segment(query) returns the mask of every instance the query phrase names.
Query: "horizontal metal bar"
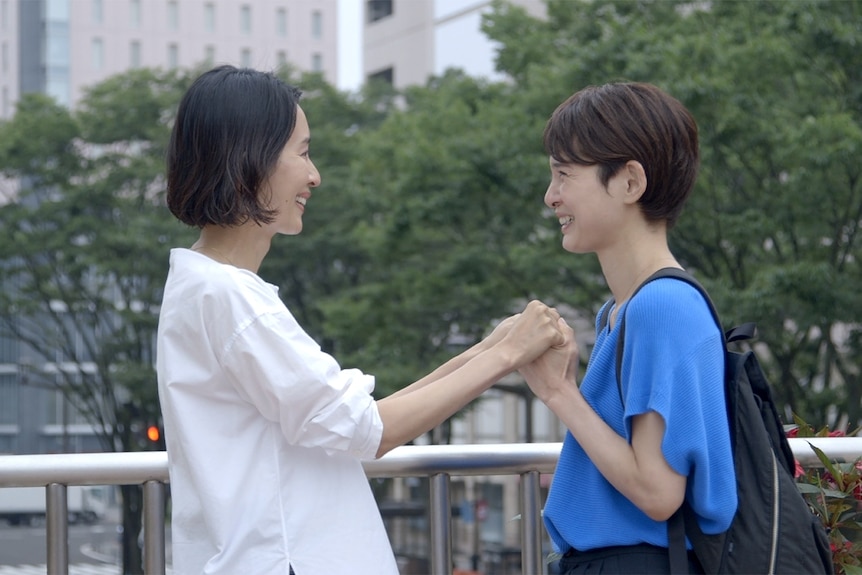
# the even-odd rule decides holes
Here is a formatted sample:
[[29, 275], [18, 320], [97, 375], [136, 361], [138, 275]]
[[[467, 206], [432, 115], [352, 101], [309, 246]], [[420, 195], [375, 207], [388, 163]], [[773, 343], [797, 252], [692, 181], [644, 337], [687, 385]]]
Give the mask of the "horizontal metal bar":
[[493, 444], [402, 446], [394, 449], [379, 460], [362, 462], [366, 473], [370, 477], [389, 477], [430, 476], [440, 473], [456, 476], [479, 475], [512, 475], [534, 470], [544, 473], [552, 473], [555, 469], [562, 443], [523, 443], [521, 444]]
[[813, 445], [824, 452], [832, 461], [841, 462], [853, 462], [862, 456], [862, 437], [814, 437], [812, 438], [789, 438], [789, 442], [795, 458], [805, 467], [820, 466], [821, 462], [810, 446]]
[[[372, 478], [387, 477], [431, 476], [440, 473], [456, 476], [479, 475], [483, 476], [520, 474], [530, 471], [553, 474], [562, 443], [527, 443], [521, 444], [494, 444], [403, 446], [395, 449], [379, 460], [363, 462], [366, 474]], [[168, 482], [168, 462], [166, 452], [145, 452], [62, 454], [10, 455], [0, 456], [0, 487], [46, 486], [51, 483], [60, 483], [68, 485], [108, 485], [141, 484], [151, 480]], [[862, 456], [862, 437], [818, 437], [814, 438], [791, 438], [789, 442], [795, 456], [803, 466], [816, 466], [820, 463], [809, 443], [824, 451], [832, 460], [850, 462]]]
[[149, 480], [168, 481], [168, 463], [166, 451], [149, 451], [147, 452], [120, 452], [65, 454], [12, 455], [0, 456], [0, 487], [44, 486], [50, 483], [60, 483], [68, 485], [110, 485], [141, 484]]

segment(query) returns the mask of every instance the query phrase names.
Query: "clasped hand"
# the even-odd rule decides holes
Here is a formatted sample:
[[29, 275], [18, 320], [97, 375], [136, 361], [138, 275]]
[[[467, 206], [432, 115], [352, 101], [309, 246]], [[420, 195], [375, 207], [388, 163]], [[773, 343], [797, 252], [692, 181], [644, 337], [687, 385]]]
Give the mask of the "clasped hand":
[[577, 365], [578, 350], [572, 330], [560, 316], [556, 309], [548, 306], [537, 299], [529, 303], [522, 312], [503, 320], [482, 343], [488, 348], [498, 344], [510, 346], [513, 357], [514, 367], [523, 370], [531, 363], [536, 365], [529, 369], [531, 374], [545, 371], [560, 362], [568, 363], [573, 355], [571, 362]]

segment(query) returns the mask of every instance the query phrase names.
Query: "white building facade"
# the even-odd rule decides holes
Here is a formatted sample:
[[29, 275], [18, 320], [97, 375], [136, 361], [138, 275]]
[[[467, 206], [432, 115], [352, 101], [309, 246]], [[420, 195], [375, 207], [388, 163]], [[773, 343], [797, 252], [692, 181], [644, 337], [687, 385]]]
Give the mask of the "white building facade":
[[[456, 67], [465, 71], [468, 75], [496, 79], [502, 78], [494, 69], [495, 44], [481, 33], [481, 15], [491, 9], [491, 0], [366, 0], [364, 17], [363, 64], [366, 79], [376, 77], [388, 80], [397, 88], [425, 83], [429, 77], [442, 74], [446, 69]], [[542, 0], [508, 0], [513, 4], [519, 5], [535, 16], [543, 16], [546, 10]]]

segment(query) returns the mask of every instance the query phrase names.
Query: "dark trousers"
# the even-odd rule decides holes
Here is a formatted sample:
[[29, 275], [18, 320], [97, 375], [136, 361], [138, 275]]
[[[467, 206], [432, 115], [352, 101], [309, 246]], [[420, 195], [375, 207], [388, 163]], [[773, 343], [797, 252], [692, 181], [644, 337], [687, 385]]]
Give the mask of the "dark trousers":
[[[667, 548], [643, 544], [642, 545], [607, 547], [584, 552], [577, 551], [573, 549], [569, 551], [560, 559], [559, 566], [561, 575], [599, 574], [638, 575], [657, 575], [670, 573], [669, 557]], [[703, 573], [693, 554], [689, 552], [689, 572], [693, 574]]]

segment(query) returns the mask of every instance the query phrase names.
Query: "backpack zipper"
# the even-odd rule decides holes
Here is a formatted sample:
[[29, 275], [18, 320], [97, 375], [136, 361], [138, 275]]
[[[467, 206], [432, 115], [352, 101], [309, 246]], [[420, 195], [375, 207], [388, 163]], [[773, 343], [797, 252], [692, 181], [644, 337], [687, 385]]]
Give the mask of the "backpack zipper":
[[772, 540], [769, 567], [768, 574], [773, 575], [775, 570], [775, 565], [777, 553], [777, 548], [779, 525], [779, 502], [780, 498], [777, 465], [777, 461], [774, 453], [772, 453], [773, 475], [773, 506], [772, 529]]

